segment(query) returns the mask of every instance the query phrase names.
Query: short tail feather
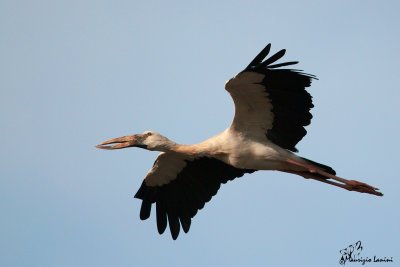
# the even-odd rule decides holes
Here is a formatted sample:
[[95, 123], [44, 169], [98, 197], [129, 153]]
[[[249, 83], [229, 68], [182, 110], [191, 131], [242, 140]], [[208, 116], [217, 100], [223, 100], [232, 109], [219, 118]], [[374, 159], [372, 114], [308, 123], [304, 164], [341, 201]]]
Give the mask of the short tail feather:
[[326, 165], [319, 163], [316, 162], [302, 157], [302, 159], [307, 161], [312, 164], [320, 168], [324, 171], [330, 174], [335, 175], [336, 175], [336, 173], [334, 169]]

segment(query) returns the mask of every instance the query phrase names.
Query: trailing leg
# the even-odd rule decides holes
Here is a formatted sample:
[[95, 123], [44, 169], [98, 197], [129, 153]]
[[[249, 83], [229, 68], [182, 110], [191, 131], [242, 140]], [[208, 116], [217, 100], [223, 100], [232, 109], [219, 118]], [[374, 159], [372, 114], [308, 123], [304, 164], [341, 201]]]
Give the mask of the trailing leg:
[[[366, 193], [375, 195], [380, 196], [384, 195], [376, 190], [380, 190], [379, 189], [364, 183], [354, 180], [347, 180], [326, 172], [322, 170], [318, 167], [311, 164], [306, 164], [295, 161], [291, 159], [286, 159], [286, 162], [293, 165], [301, 167], [305, 169], [304, 171], [299, 171], [283, 170], [281, 171], [296, 174], [308, 179], [312, 179], [332, 185], [340, 187], [350, 191], [356, 191], [362, 193]], [[327, 179], [331, 179], [337, 181], [337, 182], [332, 181]]]

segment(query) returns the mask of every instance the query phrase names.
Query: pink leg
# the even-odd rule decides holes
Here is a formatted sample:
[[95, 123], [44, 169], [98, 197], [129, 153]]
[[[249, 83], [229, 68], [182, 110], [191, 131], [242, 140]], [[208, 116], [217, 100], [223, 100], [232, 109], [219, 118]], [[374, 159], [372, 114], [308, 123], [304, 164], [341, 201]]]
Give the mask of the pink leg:
[[[306, 173], [299, 171], [290, 171], [282, 170], [282, 171], [299, 175], [305, 178], [310, 178], [322, 182], [343, 188], [350, 191], [355, 191], [363, 193], [373, 194], [379, 196], [383, 196], [382, 192], [377, 192], [379, 189], [358, 181], [352, 180], [347, 180], [328, 173], [319, 169], [312, 165], [300, 163], [290, 159], [286, 159], [286, 162], [294, 165], [303, 167], [310, 172]], [[314, 175], [312, 173], [316, 173], [339, 182], [339, 183], [327, 180]]]

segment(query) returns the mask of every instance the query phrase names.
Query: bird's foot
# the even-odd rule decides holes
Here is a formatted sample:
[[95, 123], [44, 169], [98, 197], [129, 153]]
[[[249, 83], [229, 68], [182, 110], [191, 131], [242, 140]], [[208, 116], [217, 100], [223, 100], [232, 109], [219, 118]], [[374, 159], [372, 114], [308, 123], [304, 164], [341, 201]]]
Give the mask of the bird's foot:
[[354, 180], [348, 180], [346, 183], [345, 188], [350, 191], [356, 191], [362, 193], [366, 193], [373, 194], [379, 196], [383, 196], [383, 193], [376, 191], [380, 189], [369, 185], [365, 183]]

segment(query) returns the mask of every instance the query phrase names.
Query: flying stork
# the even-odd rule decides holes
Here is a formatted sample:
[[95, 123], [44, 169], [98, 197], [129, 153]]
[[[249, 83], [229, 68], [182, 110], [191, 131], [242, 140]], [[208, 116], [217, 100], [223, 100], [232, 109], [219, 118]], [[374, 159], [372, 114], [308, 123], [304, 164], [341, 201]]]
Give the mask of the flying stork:
[[132, 147], [138, 147], [153, 151], [161, 151], [153, 166], [147, 174], [134, 198], [142, 199], [140, 214], [141, 221], [149, 218], [152, 204], [156, 203], [156, 218], [158, 231], [161, 235], [165, 230], [168, 222], [171, 234], [174, 241], [178, 236], [181, 225], [185, 234], [190, 230], [191, 220], [217, 192], [221, 184], [258, 170], [273, 170], [290, 173], [353, 191], [381, 196], [379, 189], [358, 181], [337, 177], [335, 171], [330, 167], [296, 155], [292, 152], [298, 152], [295, 146], [306, 134], [304, 127], [310, 124], [312, 116], [309, 110], [313, 107], [311, 95], [305, 90], [316, 77], [296, 69], [283, 69], [279, 67], [297, 64], [297, 61], [273, 64], [285, 55], [284, 49], [264, 60], [272, 46], [268, 44], [250, 63], [244, 70], [225, 83], [225, 88], [231, 96], [235, 105], [235, 113], [231, 125], [224, 131], [199, 144], [191, 145], [179, 144], [153, 131], [113, 139], [103, 142], [95, 147], [110, 150]]

